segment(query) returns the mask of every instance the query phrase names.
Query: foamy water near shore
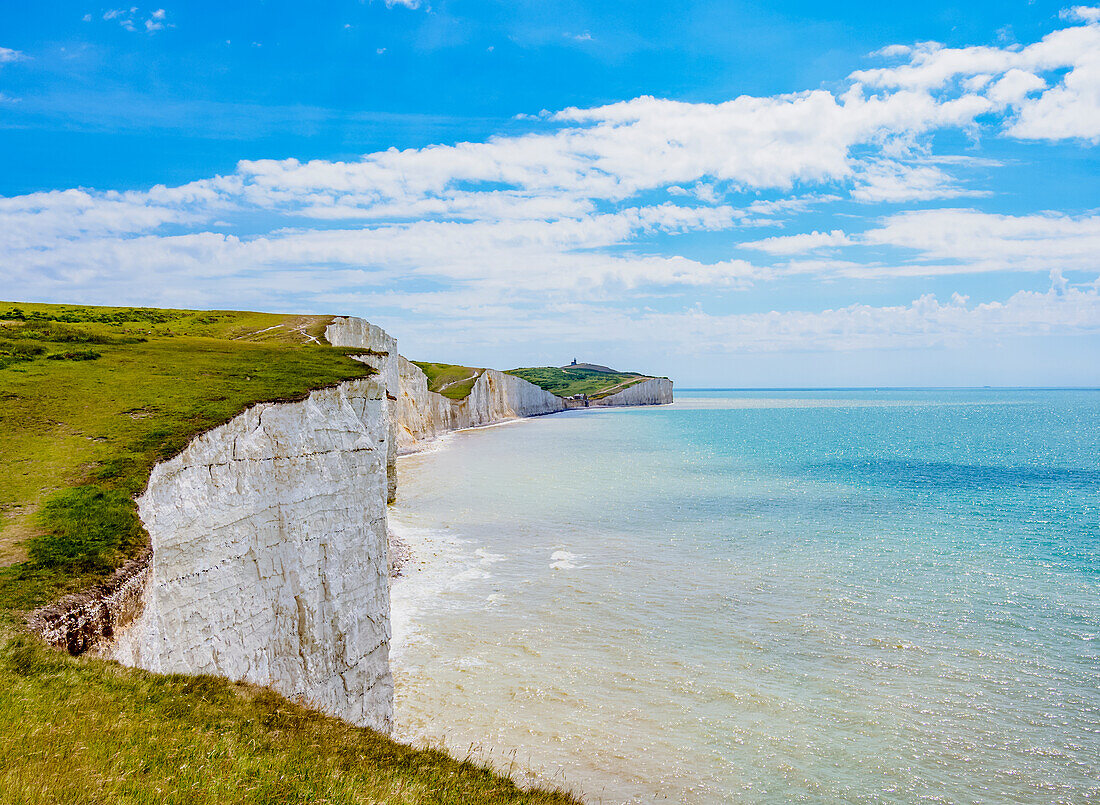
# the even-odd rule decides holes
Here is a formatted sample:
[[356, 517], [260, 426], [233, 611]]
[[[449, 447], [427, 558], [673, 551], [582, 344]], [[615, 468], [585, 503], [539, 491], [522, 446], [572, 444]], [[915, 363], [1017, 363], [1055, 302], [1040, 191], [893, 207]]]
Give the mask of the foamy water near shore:
[[429, 740], [576, 788], [594, 802], [844, 801], [1075, 802], [1100, 795], [1100, 695], [1097, 691], [1100, 584], [1095, 574], [1100, 547], [1100, 395], [1048, 392], [829, 393], [702, 395], [665, 408], [572, 413], [452, 436], [431, 451], [400, 459], [402, 494], [390, 524], [409, 544], [414, 558], [392, 590], [397, 733], [407, 741]]

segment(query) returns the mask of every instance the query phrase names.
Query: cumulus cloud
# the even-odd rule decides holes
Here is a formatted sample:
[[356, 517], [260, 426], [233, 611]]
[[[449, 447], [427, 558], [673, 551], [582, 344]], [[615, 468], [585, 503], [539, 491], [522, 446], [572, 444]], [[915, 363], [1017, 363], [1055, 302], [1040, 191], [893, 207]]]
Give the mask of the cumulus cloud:
[[896, 202], [917, 201], [973, 195], [982, 195], [983, 191], [961, 187], [950, 174], [934, 164], [922, 163], [904, 163], [892, 160], [879, 159], [866, 161], [859, 171], [851, 196], [856, 199], [867, 202]]
[[1010, 135], [1021, 138], [1056, 141], [1070, 137], [1076, 137], [1094, 142], [1100, 141], [1100, 42], [1095, 51], [1079, 60], [1057, 85], [1043, 92], [1037, 98], [1018, 100], [1019, 116], [1007, 130]]
[[0, 47], [0, 65], [19, 61], [27, 57], [20, 51], [4, 47]]
[[[143, 13], [138, 7], [125, 8], [109, 9], [102, 14], [102, 20], [107, 21], [114, 21], [125, 30], [133, 32], [143, 29], [150, 34], [164, 29], [168, 24], [166, 10], [162, 8]], [[91, 16], [86, 16], [85, 21], [89, 20]]]
[[1100, 22], [1100, 7], [1075, 6], [1067, 9], [1063, 9], [1060, 15], [1063, 19], [1093, 23]]
[[[1071, 216], [1052, 212], [1019, 216], [987, 213], [972, 209], [950, 208], [904, 212], [885, 217], [880, 224], [861, 233], [847, 233], [841, 230], [781, 236], [742, 243], [742, 247], [780, 256], [802, 255], [824, 249], [841, 252], [834, 259], [805, 260], [774, 266], [775, 275], [793, 272], [852, 277], [873, 278], [1000, 272], [1094, 271], [1100, 268], [1096, 255], [1100, 253], [1100, 215]], [[864, 257], [869, 250], [881, 251], [886, 246], [896, 255], [892, 263]]]
[[807, 350], [817, 351], [948, 346], [962, 346], [976, 338], [987, 339], [1042, 333], [1082, 334], [1100, 332], [1100, 294], [1095, 287], [1053, 287], [1047, 292], [1020, 291], [1001, 301], [970, 304], [967, 298], [957, 294], [945, 302], [928, 293], [907, 304], [890, 306], [858, 304], [820, 311], [796, 311], [725, 315], [713, 315], [699, 311], [645, 316], [645, 324], [651, 331], [677, 334], [673, 341], [697, 351], [720, 353]]
[[773, 254], [799, 254], [818, 249], [832, 247], [849, 245], [853, 242], [842, 230], [834, 230], [830, 232], [817, 232], [788, 236], [779, 236], [741, 244], [743, 247], [767, 252]]
[[[924, 43], [913, 50], [907, 63], [895, 66], [856, 71], [850, 79], [873, 88], [921, 90], [928, 92], [948, 92], [957, 82], [966, 94], [984, 93], [993, 108], [1018, 107], [1018, 118], [1005, 127], [1006, 133], [1017, 138], [1053, 140], [1078, 138], [1100, 141], [1100, 20], [1096, 7], [1076, 7], [1065, 16], [1088, 23], [1051, 32], [1040, 41], [1022, 48], [980, 46], [948, 49], [937, 43]], [[1054, 84], [1048, 88], [1043, 73], [1050, 74]], [[1045, 90], [1035, 97], [1031, 95], [1039, 90]]]
[[988, 97], [1000, 106], [1019, 105], [1024, 101], [1028, 95], [1036, 91], [1046, 88], [1046, 81], [1032, 73], [1016, 68], [1012, 68], [988, 90]]
[[1003, 270], [1044, 271], [1054, 268], [1070, 270], [1090, 270], [1098, 268], [1097, 257], [1100, 252], [1100, 216], [1071, 216], [1054, 213], [1019, 216], [991, 214], [969, 209], [939, 209], [902, 213], [888, 218], [881, 227], [866, 232], [860, 239], [865, 243], [898, 247], [918, 252], [922, 259], [932, 261], [951, 261], [970, 270]]

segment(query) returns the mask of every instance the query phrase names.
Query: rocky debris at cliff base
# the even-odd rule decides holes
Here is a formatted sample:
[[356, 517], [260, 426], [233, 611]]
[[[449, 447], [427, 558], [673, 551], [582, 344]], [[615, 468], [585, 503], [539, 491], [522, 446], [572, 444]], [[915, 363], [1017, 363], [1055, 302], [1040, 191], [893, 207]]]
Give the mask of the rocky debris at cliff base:
[[407, 564], [412, 560], [413, 556], [412, 551], [408, 543], [397, 534], [390, 530], [388, 537], [389, 543], [389, 574], [391, 579], [400, 577]]

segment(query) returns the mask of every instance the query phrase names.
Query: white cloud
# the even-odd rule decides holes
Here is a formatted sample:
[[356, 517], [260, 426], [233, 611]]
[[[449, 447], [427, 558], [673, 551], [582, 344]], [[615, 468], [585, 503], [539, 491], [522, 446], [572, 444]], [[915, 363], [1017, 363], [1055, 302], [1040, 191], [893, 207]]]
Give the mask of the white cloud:
[[929, 293], [903, 304], [874, 306], [860, 303], [818, 311], [797, 310], [739, 314], [710, 314], [698, 306], [666, 313], [640, 309], [617, 309], [598, 304], [564, 303], [520, 313], [505, 305], [484, 306], [476, 295], [449, 292], [411, 297], [384, 290], [366, 292], [354, 300], [366, 309], [393, 306], [410, 309], [414, 315], [402, 321], [402, 334], [423, 344], [438, 344], [434, 321], [449, 312], [454, 314], [461, 343], [476, 349], [492, 348], [503, 342], [533, 342], [551, 332], [556, 344], [636, 343], [638, 333], [645, 333], [648, 342], [661, 344], [663, 350], [672, 355], [734, 356], [749, 353], [803, 352], [960, 347], [1030, 335], [1075, 335], [1100, 333], [1100, 292], [1093, 286], [1070, 286], [1053, 277], [1049, 291], [1021, 291], [1001, 300], [973, 303], [964, 295], [954, 292], [946, 302]]
[[964, 209], [941, 209], [901, 213], [887, 218], [882, 226], [861, 235], [862, 243], [898, 247], [919, 252], [923, 261], [953, 261], [970, 270], [1046, 271], [1055, 268], [1075, 270], [1095, 270], [1100, 252], [1100, 216], [1071, 216], [1054, 213], [1021, 216], [999, 215]]
[[[1097, 8], [1077, 7], [1064, 16], [1088, 23], [1059, 30], [1028, 46], [946, 48], [937, 43], [927, 43], [914, 49], [908, 62], [898, 66], [857, 71], [850, 76], [852, 80], [875, 88], [901, 90], [946, 91], [957, 79], [965, 92], [977, 95], [983, 92], [996, 109], [1011, 105], [1019, 107], [1018, 119], [1006, 127], [1007, 133], [1017, 138], [1054, 140], [1073, 138], [1100, 141], [1100, 27]], [[1056, 83], [1036, 98], [1029, 95], [1047, 86], [1043, 73], [1050, 73]]]
[[1100, 22], [1100, 7], [1075, 6], [1061, 11], [1060, 16], [1064, 19], [1093, 23]]
[[136, 234], [152, 231], [168, 223], [204, 223], [214, 212], [227, 208], [226, 193], [236, 183], [231, 179], [217, 179], [171, 188], [157, 186], [145, 192], [95, 193], [81, 189], [43, 192], [8, 198], [0, 198], [0, 247], [9, 250], [49, 251], [63, 242], [107, 235]]
[[873, 58], [898, 58], [908, 56], [912, 51], [912, 47], [902, 44], [894, 44], [883, 47], [869, 54]]
[[973, 195], [984, 195], [982, 191], [969, 190], [958, 186], [952, 176], [934, 164], [905, 164], [891, 160], [867, 160], [859, 172], [855, 186], [851, 192], [853, 198], [867, 202], [894, 202], [917, 201]]
[[[1015, 216], [986, 213], [971, 209], [935, 209], [900, 213], [886, 217], [878, 226], [856, 235], [839, 230], [776, 237], [742, 243], [742, 247], [779, 255], [800, 255], [824, 248], [844, 250], [842, 257], [775, 265], [776, 274], [806, 273], [857, 278], [876, 278], [998, 272], [1094, 271], [1100, 268], [1100, 215], [1072, 216], [1054, 213]], [[854, 259], [869, 248], [881, 251], [885, 246], [898, 252], [894, 262]]]
[[[118, 9], [109, 9], [103, 13], [102, 19], [106, 21], [116, 21], [124, 30], [135, 32], [139, 30], [139, 26], [150, 34], [164, 29], [168, 27], [166, 10], [162, 8], [154, 10], [146, 14], [139, 14], [139, 7], [130, 7]], [[90, 15], [86, 15], [85, 21], [90, 20]], [[144, 15], [144, 20], [140, 19]]]
[[842, 230], [834, 230], [830, 232], [814, 232], [807, 234], [774, 237], [761, 240], [742, 243], [742, 247], [780, 255], [799, 254], [818, 249], [849, 245], [853, 242]]
[[1096, 50], [1082, 59], [1067, 73], [1059, 84], [1045, 91], [1037, 98], [1027, 100], [1021, 103], [1017, 120], [1007, 129], [1010, 135], [1026, 139], [1058, 140], [1075, 137], [1100, 143], [1100, 41]]
[[1034, 73], [1051, 71], [1074, 65], [1094, 53], [1100, 40], [1100, 27], [1085, 25], [1065, 28], [1052, 32], [1039, 41], [1023, 48], [979, 46], [960, 48], [947, 48], [937, 43], [923, 43], [915, 48], [908, 62], [898, 66], [857, 71], [850, 76], [852, 80], [872, 87], [931, 90], [943, 88], [956, 78], [983, 75], [1003, 75], [1013, 68]]
[[996, 103], [1003, 106], [1012, 105], [1018, 105], [1023, 102], [1028, 95], [1047, 86], [1046, 81], [1030, 72], [1014, 68], [1009, 71], [988, 90], [988, 96]]
[[1058, 287], [1056, 282], [1048, 292], [1021, 291], [1004, 300], [970, 305], [967, 297], [955, 293], [949, 302], [941, 302], [933, 294], [924, 295], [906, 305], [878, 306], [859, 304], [817, 312], [799, 311], [727, 315], [710, 315], [700, 311], [646, 316], [643, 324], [662, 344], [673, 344], [696, 353], [770, 352], [800, 350], [820, 351], [948, 346], [962, 346], [976, 339], [993, 339], [1031, 334], [1075, 334], [1100, 332], [1100, 294], [1095, 287]]
[[0, 65], [14, 62], [22, 60], [26, 58], [25, 54], [20, 51], [4, 47], [0, 47]]
[[104, 12], [101, 18], [105, 21], [115, 21], [124, 29], [132, 32], [137, 30], [134, 21], [134, 16], [138, 10], [136, 6], [128, 9], [111, 9]]

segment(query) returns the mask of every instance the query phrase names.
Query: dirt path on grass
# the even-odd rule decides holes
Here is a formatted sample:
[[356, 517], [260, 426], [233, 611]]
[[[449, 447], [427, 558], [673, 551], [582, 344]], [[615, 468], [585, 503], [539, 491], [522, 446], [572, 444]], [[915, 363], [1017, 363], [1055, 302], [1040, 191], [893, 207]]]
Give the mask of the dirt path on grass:
[[466, 377], [448, 382], [440, 386], [437, 393], [442, 393], [446, 388], [466, 382], [472, 379], [476, 380], [482, 374], [484, 370], [479, 370]]

